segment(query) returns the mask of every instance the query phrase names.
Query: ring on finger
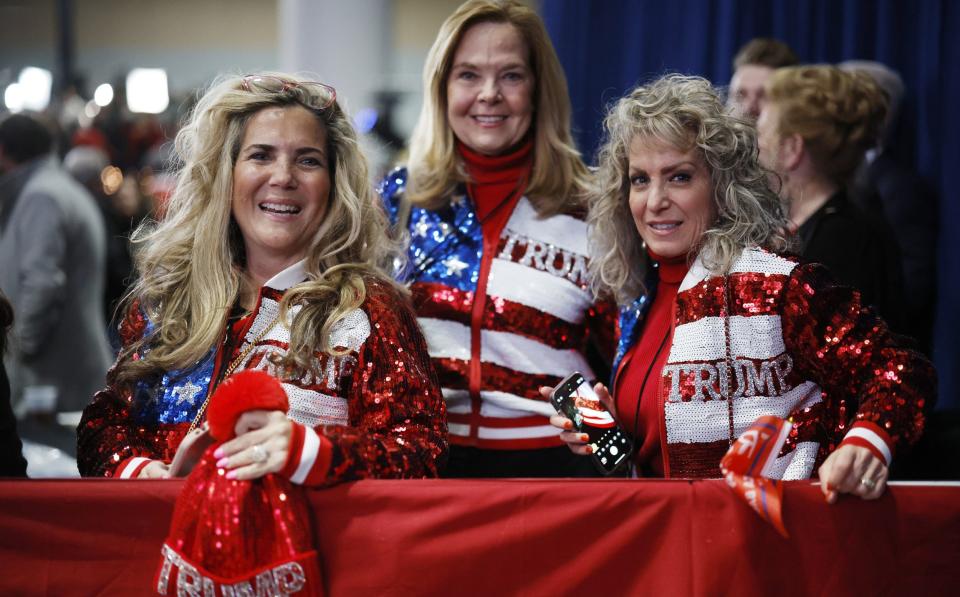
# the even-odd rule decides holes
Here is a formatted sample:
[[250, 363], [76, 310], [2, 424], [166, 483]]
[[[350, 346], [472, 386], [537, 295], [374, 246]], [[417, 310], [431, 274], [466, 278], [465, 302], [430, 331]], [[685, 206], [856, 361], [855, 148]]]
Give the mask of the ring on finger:
[[253, 462], [258, 463], [264, 462], [268, 459], [269, 455], [268, 451], [261, 445], [257, 444], [252, 447], [252, 458]]
[[867, 489], [872, 491], [876, 486], [876, 480], [865, 477], [860, 479], [860, 484], [867, 488]]

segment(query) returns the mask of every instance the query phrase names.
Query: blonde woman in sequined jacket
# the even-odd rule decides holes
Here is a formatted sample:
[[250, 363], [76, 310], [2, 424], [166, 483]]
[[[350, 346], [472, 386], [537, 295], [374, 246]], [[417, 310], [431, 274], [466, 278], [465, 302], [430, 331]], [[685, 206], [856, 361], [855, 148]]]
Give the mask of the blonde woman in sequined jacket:
[[613, 347], [614, 304], [608, 300], [595, 300], [587, 276], [587, 235], [585, 197], [592, 179], [574, 146], [570, 125], [570, 105], [564, 74], [542, 20], [528, 4], [514, 0], [467, 0], [444, 21], [424, 65], [424, 99], [420, 117], [411, 138], [409, 166], [390, 173], [380, 190], [390, 216], [409, 241], [409, 267], [400, 275], [408, 284], [448, 408], [451, 449], [447, 477], [580, 477], [597, 475], [590, 463], [571, 455], [548, 420], [554, 409], [537, 393], [537, 385], [558, 383], [569, 371], [579, 370], [589, 379], [605, 377]]
[[[589, 219], [594, 260], [590, 263], [599, 290], [610, 289], [621, 304], [620, 335], [612, 391], [598, 384], [597, 392], [636, 440], [635, 463], [641, 475], [672, 477], [720, 477], [719, 463], [729, 446], [759, 415], [771, 414], [792, 420], [794, 427], [772, 473], [785, 480], [819, 476], [826, 499], [832, 503], [840, 492], [871, 499], [882, 495], [894, 453], [917, 439], [923, 429], [923, 404], [934, 397], [935, 375], [930, 363], [917, 353], [901, 348], [882, 321], [861, 304], [857, 291], [837, 285], [825, 267], [790, 256], [783, 205], [769, 188], [767, 172], [758, 165], [755, 128], [725, 112], [719, 93], [703, 78], [670, 75], [635, 89], [614, 106], [605, 120], [607, 138], [600, 154], [601, 191], [591, 199]], [[552, 420], [573, 452], [587, 454], [590, 448], [568, 419], [556, 415]]]
[[357, 478], [435, 476], [446, 452], [445, 409], [423, 338], [404, 294], [380, 269], [394, 257], [386, 236], [386, 220], [371, 185], [352, 125], [337, 102], [334, 88], [282, 73], [223, 78], [202, 97], [176, 141], [182, 169], [165, 217], [135, 232], [139, 279], [128, 300], [128, 314], [120, 329], [124, 347], [108, 378], [108, 385], [85, 411], [78, 432], [78, 461], [82, 475], [149, 479], [170, 476], [170, 465], [189, 432], [202, 427], [207, 400], [221, 379], [240, 369], [263, 369], [281, 378], [289, 399], [290, 412], [251, 411], [239, 419], [236, 438], [222, 445], [217, 457], [228, 478], [249, 479], [278, 471], [300, 484], [324, 485]]

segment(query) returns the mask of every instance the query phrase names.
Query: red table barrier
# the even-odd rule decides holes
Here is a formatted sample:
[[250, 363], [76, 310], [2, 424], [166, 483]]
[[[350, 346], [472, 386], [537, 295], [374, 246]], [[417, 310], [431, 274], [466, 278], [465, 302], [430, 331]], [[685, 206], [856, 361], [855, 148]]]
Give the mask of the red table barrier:
[[[432, 480], [428, 481], [365, 481], [308, 493], [329, 595], [637, 595], [734, 595], [767, 594], [796, 595], [955, 594], [960, 576], [960, 485], [932, 484], [893, 486], [876, 502], [847, 497], [831, 507], [824, 503], [819, 488], [805, 481], [785, 484], [784, 519], [791, 539], [783, 539], [719, 481], [589, 480]], [[0, 595], [149, 595], [174, 503], [183, 481], [40, 480], [0, 482]]]

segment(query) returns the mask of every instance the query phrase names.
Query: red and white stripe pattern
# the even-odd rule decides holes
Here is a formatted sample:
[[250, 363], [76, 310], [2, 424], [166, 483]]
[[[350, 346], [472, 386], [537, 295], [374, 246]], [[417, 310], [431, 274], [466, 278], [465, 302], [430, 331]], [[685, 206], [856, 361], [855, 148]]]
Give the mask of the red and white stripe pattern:
[[314, 486], [322, 484], [329, 469], [332, 456], [332, 445], [329, 439], [318, 433], [312, 428], [295, 422], [292, 428], [288, 457], [281, 474], [287, 476], [292, 482], [303, 485]]
[[[732, 394], [734, 439], [762, 415], [773, 415], [786, 419], [796, 411], [812, 407], [822, 401], [822, 390], [812, 381], [802, 379], [792, 370], [793, 360], [785, 351], [781, 319], [775, 303], [765, 299], [764, 286], [786, 281], [797, 263], [757, 249], [747, 249], [735, 263], [729, 277], [731, 303], [729, 316], [724, 317], [723, 278], [711, 275], [698, 257], [680, 286], [677, 301], [677, 320], [670, 353], [664, 369], [660, 392], [664, 410], [666, 450], [670, 475], [677, 477], [715, 477], [721, 475], [718, 465], [731, 440], [729, 409], [725, 389]], [[769, 472], [772, 478], [797, 479], [811, 477], [819, 446], [817, 442], [798, 442], [794, 449], [771, 462]], [[734, 371], [728, 368], [728, 345]]]
[[[255, 318], [245, 336], [244, 344], [238, 352], [248, 352], [236, 370], [260, 369], [284, 379], [283, 386], [289, 401], [288, 417], [295, 422], [293, 443], [287, 465], [293, 467], [289, 473], [294, 482], [318, 483], [326, 473], [330, 458], [330, 442], [316, 433], [312, 428], [321, 425], [347, 425], [349, 421], [347, 400], [338, 394], [342, 377], [350, 375], [357, 362], [356, 356], [371, 332], [370, 319], [362, 309], [355, 309], [331, 327], [330, 346], [349, 350], [348, 354], [335, 357], [320, 352], [315, 356], [320, 362], [321, 377], [317, 378], [308, 375], [292, 380], [289, 375], [279, 375], [271, 357], [283, 355], [290, 348], [290, 325], [302, 307], [295, 305], [288, 309], [285, 326], [276, 321], [283, 292], [305, 279], [304, 262], [299, 262], [268, 281], [260, 295]], [[119, 464], [114, 474], [119, 478], [136, 478], [151, 459], [143, 457], [132, 457]], [[325, 457], [321, 454], [325, 445], [327, 453]], [[250, 342], [257, 342], [253, 348], [249, 348]]]
[[853, 424], [840, 445], [856, 445], [866, 448], [885, 464], [884, 465], [889, 467], [892, 461], [892, 450], [893, 442], [889, 434], [882, 428], [874, 423], [862, 421]]
[[152, 461], [151, 459], [143, 457], [133, 457], [127, 459], [119, 464], [115, 474], [116, 478], [127, 479], [137, 478], [144, 467]]
[[[286, 375], [283, 385], [289, 400], [288, 417], [294, 422], [288, 458], [283, 471], [295, 484], [317, 485], [322, 482], [330, 466], [332, 447], [329, 440], [316, 432], [313, 428], [322, 425], [349, 425], [348, 400], [339, 394], [342, 378], [350, 376], [357, 364], [357, 354], [372, 332], [368, 315], [358, 307], [333, 325], [330, 332], [329, 344], [331, 348], [346, 349], [349, 353], [334, 357], [324, 353], [318, 354], [320, 377], [316, 379], [308, 374], [293, 381]], [[278, 375], [270, 356], [281, 354], [290, 347], [290, 326], [301, 307], [297, 305], [290, 308], [287, 313], [286, 325], [274, 325], [257, 341], [257, 345], [241, 365], [241, 369], [256, 368]], [[260, 310], [246, 337], [248, 342], [254, 341], [273, 320], [279, 310], [279, 302], [263, 296]]]
[[[330, 347], [346, 348], [350, 353], [332, 358], [329, 354], [318, 354], [320, 378], [305, 376], [292, 381], [287, 377], [283, 385], [289, 400], [288, 418], [311, 427], [324, 424], [346, 425], [348, 421], [347, 401], [337, 394], [340, 378], [351, 371], [356, 362], [355, 355], [370, 334], [370, 323], [365, 313], [360, 309], [354, 309], [332, 327], [330, 337]], [[263, 333], [266, 327], [271, 325], [279, 311], [279, 301], [265, 296], [261, 299], [261, 307], [246, 337], [247, 343], [257, 340], [257, 344], [240, 365], [239, 369], [261, 369], [278, 376], [271, 358], [290, 349], [290, 325], [302, 307], [298, 305], [292, 306], [287, 313], [286, 325], [275, 324]]]
[[480, 333], [481, 384], [479, 408], [472, 402], [468, 385], [471, 354], [471, 329], [472, 293], [436, 283], [414, 283], [412, 289], [420, 323], [446, 399], [451, 443], [498, 449], [529, 449], [561, 445], [556, 428], [549, 425], [548, 417], [556, 411], [536, 392], [540, 385], [554, 385], [573, 371], [581, 371], [588, 380], [594, 376], [582, 352], [587, 312], [595, 303], [587, 287], [587, 232], [584, 220], [564, 214], [541, 220], [528, 199], [521, 197], [502, 234], [496, 256], [492, 260], [487, 286], [487, 303]]

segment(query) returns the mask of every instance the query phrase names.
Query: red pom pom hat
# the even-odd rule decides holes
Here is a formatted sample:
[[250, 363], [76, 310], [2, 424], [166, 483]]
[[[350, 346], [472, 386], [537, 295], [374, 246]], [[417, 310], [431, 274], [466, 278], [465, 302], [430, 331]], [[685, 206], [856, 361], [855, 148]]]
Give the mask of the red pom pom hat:
[[265, 372], [243, 370], [224, 381], [211, 397], [208, 412], [211, 434], [220, 441], [209, 448], [188, 478], [175, 506], [169, 534], [162, 548], [163, 557], [154, 584], [157, 594], [232, 597], [242, 595], [323, 595], [322, 578], [317, 554], [314, 548], [309, 509], [301, 488], [280, 475], [270, 474], [252, 481], [229, 480], [217, 467], [214, 452], [221, 442], [233, 438], [236, 421], [243, 412], [256, 409], [287, 411], [287, 397], [280, 382]]

